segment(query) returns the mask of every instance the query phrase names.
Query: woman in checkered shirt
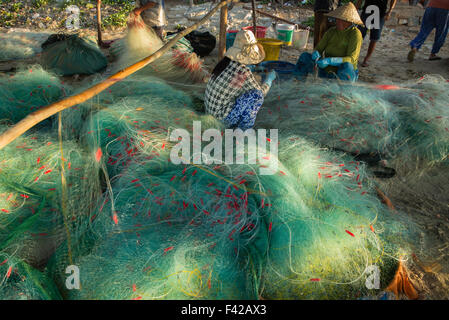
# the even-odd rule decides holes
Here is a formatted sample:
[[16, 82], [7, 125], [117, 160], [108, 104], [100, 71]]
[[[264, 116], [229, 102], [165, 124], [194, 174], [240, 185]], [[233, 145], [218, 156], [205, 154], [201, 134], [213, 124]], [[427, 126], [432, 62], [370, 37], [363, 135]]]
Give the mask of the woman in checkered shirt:
[[234, 44], [226, 53], [224, 58], [217, 64], [206, 87], [205, 100], [206, 113], [211, 114], [219, 120], [223, 120], [227, 127], [232, 128], [238, 128], [245, 130], [253, 127], [256, 119], [257, 113], [263, 103], [264, 97], [270, 88], [272, 82], [276, 76], [274, 71], [269, 73], [264, 83], [261, 86], [254, 77], [248, 65], [259, 64], [265, 57], [265, 53], [262, 47], [258, 43], [252, 31], [246, 30], [240, 30], [235, 39]]

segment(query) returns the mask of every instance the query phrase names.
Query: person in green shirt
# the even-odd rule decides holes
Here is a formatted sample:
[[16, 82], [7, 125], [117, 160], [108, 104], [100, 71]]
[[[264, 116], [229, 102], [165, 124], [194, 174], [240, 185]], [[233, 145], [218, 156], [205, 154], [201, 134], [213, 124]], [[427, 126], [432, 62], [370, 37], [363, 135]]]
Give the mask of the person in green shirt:
[[336, 18], [336, 26], [328, 30], [318, 44], [312, 54], [307, 52], [303, 53], [298, 60], [295, 69], [295, 74], [297, 78], [302, 79], [306, 77], [309, 73], [313, 73], [317, 65], [319, 67], [318, 75], [323, 78], [338, 78], [342, 80], [355, 81], [358, 79], [358, 61], [363, 39], [360, 31], [355, 25], [364, 25], [354, 5], [351, 2], [329, 13], [328, 16]]

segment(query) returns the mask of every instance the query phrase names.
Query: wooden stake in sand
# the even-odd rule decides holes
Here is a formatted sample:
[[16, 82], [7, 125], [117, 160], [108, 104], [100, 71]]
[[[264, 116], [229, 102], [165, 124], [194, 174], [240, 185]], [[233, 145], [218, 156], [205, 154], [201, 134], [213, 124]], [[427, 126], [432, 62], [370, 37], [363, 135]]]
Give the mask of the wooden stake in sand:
[[198, 22], [179, 33], [161, 48], [151, 55], [111, 76], [105, 80], [80, 93], [49, 105], [38, 110], [30, 114], [5, 132], [0, 135], [0, 150], [6, 146], [31, 128], [42, 121], [55, 114], [70, 107], [77, 105], [86, 101], [103, 91], [117, 82], [122, 80], [132, 74], [143, 68], [160, 57], [170, 49], [178, 40], [196, 29], [207, 21], [221, 8], [236, 0], [223, 0], [216, 6]]
[[101, 47], [103, 46], [102, 35], [102, 27], [101, 20], [102, 22], [101, 15], [101, 0], [97, 0], [97, 22], [98, 40], [98, 46]]
[[229, 7], [225, 6], [221, 8], [220, 19], [220, 28], [219, 41], [219, 45], [218, 54], [219, 60], [223, 59], [224, 56], [226, 51], [226, 40], [228, 13], [228, 8]]
[[253, 26], [253, 31], [256, 38], [257, 36], [257, 30], [256, 15], [255, 0], [252, 0], [252, 10]]

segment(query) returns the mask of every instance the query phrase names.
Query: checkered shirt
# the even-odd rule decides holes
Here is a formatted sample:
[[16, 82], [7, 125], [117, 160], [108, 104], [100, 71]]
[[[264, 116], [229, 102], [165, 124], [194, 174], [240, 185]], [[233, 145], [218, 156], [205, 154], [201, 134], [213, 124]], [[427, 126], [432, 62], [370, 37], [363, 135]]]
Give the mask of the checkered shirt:
[[221, 120], [225, 118], [235, 105], [235, 100], [244, 93], [254, 89], [262, 91], [265, 96], [270, 87], [266, 84], [260, 85], [254, 77], [249, 68], [242, 64], [231, 60], [229, 64], [218, 77], [209, 80], [206, 88], [205, 97], [205, 101], [206, 113], [213, 115], [217, 119]]

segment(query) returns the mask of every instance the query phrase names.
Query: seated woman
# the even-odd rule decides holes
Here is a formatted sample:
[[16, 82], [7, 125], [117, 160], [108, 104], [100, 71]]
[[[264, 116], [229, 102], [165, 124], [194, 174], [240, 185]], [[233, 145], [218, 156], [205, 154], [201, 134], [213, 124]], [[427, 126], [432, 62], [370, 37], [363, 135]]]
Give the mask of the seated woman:
[[353, 3], [350, 2], [326, 15], [336, 18], [336, 26], [328, 30], [320, 41], [312, 54], [308, 53], [303, 53], [297, 61], [295, 73], [298, 78], [303, 78], [314, 71], [316, 64], [319, 68], [318, 75], [323, 78], [338, 78], [342, 80], [356, 81], [358, 77], [358, 61], [363, 39], [360, 31], [354, 24], [364, 25]]
[[245, 65], [259, 64], [265, 57], [265, 53], [262, 47], [257, 41], [252, 31], [246, 30], [240, 30], [236, 36], [233, 46], [226, 52], [225, 56], [216, 66], [213, 71], [210, 79], [207, 84], [205, 95], [205, 103], [206, 113], [211, 114], [218, 119], [224, 121], [227, 127], [232, 128], [237, 127], [244, 130], [254, 127], [256, 116], [272, 83], [276, 76], [274, 71], [268, 74], [264, 83], [261, 86], [254, 77], [250, 69]]

